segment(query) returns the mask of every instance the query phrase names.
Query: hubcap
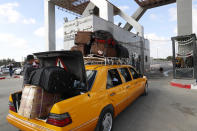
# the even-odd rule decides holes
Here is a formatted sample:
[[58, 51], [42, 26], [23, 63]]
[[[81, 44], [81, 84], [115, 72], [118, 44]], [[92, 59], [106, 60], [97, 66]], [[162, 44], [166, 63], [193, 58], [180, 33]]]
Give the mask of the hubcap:
[[103, 124], [103, 131], [111, 131], [112, 127], [112, 120], [113, 122], [111, 113], [106, 113], [103, 119], [102, 126]]

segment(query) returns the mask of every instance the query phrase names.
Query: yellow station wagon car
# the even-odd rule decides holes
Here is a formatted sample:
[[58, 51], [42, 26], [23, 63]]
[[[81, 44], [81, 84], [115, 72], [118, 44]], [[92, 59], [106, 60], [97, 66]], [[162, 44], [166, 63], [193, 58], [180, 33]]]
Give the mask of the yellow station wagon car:
[[46, 120], [36, 119], [28, 119], [19, 115], [16, 110], [15, 104], [13, 100], [16, 95], [12, 94], [9, 98], [9, 113], [7, 117], [8, 122], [21, 130], [42, 130], [73, 131], [77, 130], [82, 131], [94, 131], [92, 130], [101, 131], [108, 131], [112, 130], [113, 122], [114, 118], [129, 105], [137, 98], [142, 95], [147, 95], [148, 91], [148, 85], [146, 77], [143, 76], [137, 73], [134, 68], [128, 65], [87, 65], [85, 66], [89, 87], [88, 91], [81, 94], [65, 100], [63, 100], [53, 105], [53, 106], [48, 117]]

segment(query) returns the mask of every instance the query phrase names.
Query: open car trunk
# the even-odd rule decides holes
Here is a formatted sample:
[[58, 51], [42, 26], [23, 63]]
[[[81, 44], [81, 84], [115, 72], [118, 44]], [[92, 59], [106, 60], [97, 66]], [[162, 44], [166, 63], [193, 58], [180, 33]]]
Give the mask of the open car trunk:
[[52, 66], [58, 66], [63, 68], [69, 72], [73, 75], [75, 80], [79, 81], [85, 85], [82, 88], [87, 91], [87, 82], [85, 69], [83, 57], [82, 53], [79, 51], [51, 51], [53, 52], [48, 52], [34, 53], [34, 54], [40, 61], [40, 68]]
[[[51, 52], [45, 52], [37, 53], [33, 54], [40, 60], [40, 68], [48, 67], [53, 66], [57, 66], [65, 69], [66, 70], [74, 76], [75, 83], [73, 83], [73, 88], [70, 89], [69, 92], [67, 92], [63, 94], [61, 94], [60, 101], [63, 100], [69, 99], [70, 98], [81, 94], [81, 92], [85, 92], [88, 91], [87, 80], [85, 68], [84, 64], [83, 57], [82, 53], [78, 51], [55, 51]], [[22, 90], [21, 92], [17, 92], [11, 95], [13, 102], [13, 104], [16, 110], [17, 113], [19, 110], [20, 104], [21, 106]]]

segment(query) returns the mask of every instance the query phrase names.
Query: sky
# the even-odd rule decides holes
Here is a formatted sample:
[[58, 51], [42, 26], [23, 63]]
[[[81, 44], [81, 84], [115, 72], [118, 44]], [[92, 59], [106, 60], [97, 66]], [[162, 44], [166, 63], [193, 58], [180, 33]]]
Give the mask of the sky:
[[[45, 51], [46, 47], [44, 37], [44, 0], [0, 0], [0, 59], [7, 58], [13, 58], [17, 61], [21, 61], [27, 54], [31, 54], [37, 52]], [[145, 37], [150, 40], [150, 45], [151, 57], [156, 57], [164, 58], [168, 56], [172, 55], [171, 43], [170, 38], [177, 35], [177, 27], [176, 4], [171, 4], [169, 5], [160, 7], [148, 10], [142, 18], [140, 19], [139, 23], [144, 26], [145, 33]], [[56, 7], [56, 46], [57, 50], [63, 49], [63, 18], [66, 17], [71, 20], [77, 17], [61, 10]], [[138, 6], [133, 0], [110, 0], [113, 4], [117, 6], [130, 15], [135, 12]], [[193, 31], [197, 34], [197, 0], [193, 0]], [[125, 21], [119, 17], [115, 16], [115, 22], [116, 24], [120, 22], [124, 25]]]

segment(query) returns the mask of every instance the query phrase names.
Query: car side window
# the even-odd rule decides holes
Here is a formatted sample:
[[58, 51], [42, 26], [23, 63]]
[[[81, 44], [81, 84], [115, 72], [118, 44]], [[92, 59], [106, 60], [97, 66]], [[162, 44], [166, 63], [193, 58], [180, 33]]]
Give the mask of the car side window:
[[125, 81], [126, 82], [131, 81], [131, 79], [132, 81], [131, 76], [128, 69], [126, 68], [120, 68], [119, 70], [121, 73]]
[[139, 78], [139, 76], [137, 72], [132, 68], [129, 68], [130, 71], [133, 77], [133, 79], [135, 79]]
[[107, 80], [107, 89], [112, 88], [121, 84], [122, 84], [122, 82], [119, 74], [117, 70], [118, 69], [112, 69], [108, 71]]

